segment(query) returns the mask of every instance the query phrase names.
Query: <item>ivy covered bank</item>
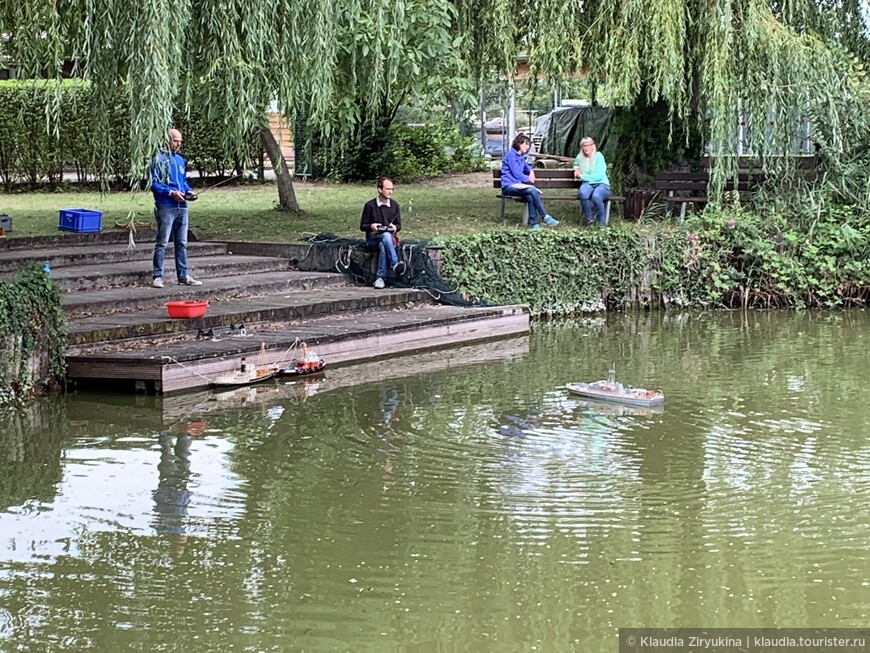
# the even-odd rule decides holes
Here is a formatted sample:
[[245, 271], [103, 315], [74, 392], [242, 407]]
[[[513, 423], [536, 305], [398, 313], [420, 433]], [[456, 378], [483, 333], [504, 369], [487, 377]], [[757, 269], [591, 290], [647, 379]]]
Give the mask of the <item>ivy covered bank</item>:
[[65, 372], [66, 323], [61, 304], [61, 291], [43, 272], [40, 267], [21, 271], [14, 281], [0, 281], [0, 343], [0, 406], [17, 402], [30, 396], [35, 392], [55, 386], [62, 380]]
[[845, 308], [866, 305], [870, 295], [870, 221], [862, 212], [840, 207], [831, 209], [802, 225], [774, 213], [762, 215], [735, 208], [709, 209], [680, 225], [658, 223], [579, 230], [513, 231], [491, 231], [445, 241], [442, 256], [442, 272], [466, 294], [494, 304], [527, 303], [535, 315], [555, 315], [633, 307], [798, 307]]

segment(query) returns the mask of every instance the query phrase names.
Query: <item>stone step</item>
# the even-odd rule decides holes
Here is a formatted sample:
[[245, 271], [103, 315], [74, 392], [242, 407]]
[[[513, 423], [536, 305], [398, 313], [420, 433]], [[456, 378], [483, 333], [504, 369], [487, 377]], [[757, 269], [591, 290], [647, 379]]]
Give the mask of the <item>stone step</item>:
[[183, 286], [176, 283], [174, 277], [164, 277], [165, 287], [161, 289], [148, 285], [66, 293], [63, 298], [63, 307], [69, 319], [74, 320], [88, 315], [129, 314], [134, 322], [145, 311], [163, 307], [167, 301], [188, 300], [215, 301], [246, 297], [260, 296], [285, 293], [337, 286], [347, 286], [348, 278], [338, 273], [288, 271], [242, 274], [202, 279], [203, 286]]
[[[49, 263], [52, 269], [68, 266], [83, 267], [83, 266], [128, 261], [151, 261], [153, 254], [152, 243], [141, 243], [136, 247], [131, 249], [125, 241], [121, 243], [91, 244], [73, 247], [55, 247], [33, 250], [7, 250], [0, 252], [0, 273], [11, 273], [34, 264]], [[226, 244], [209, 242], [188, 243], [188, 257], [191, 262], [196, 258], [221, 254], [228, 251]], [[166, 259], [171, 264], [174, 253], [174, 247], [171, 243], [166, 250]]]
[[[0, 245], [0, 278], [23, 266], [50, 262], [53, 280], [64, 290], [63, 307], [68, 319], [68, 377], [75, 382], [105, 384], [110, 391], [181, 392], [209, 386], [217, 374], [237, 368], [243, 358], [256, 365], [286, 361], [296, 343], [305, 340], [332, 365], [359, 360], [376, 360], [407, 352], [487, 340], [528, 332], [529, 316], [525, 307], [462, 308], [436, 305], [427, 291], [391, 287], [381, 290], [359, 285], [336, 271], [337, 262], [361, 253], [334, 243], [247, 243], [197, 242], [192, 233], [189, 260], [192, 275], [204, 282], [200, 287], [176, 284], [171, 245], [168, 249], [163, 289], [150, 286], [153, 235], [141, 236], [138, 247], [130, 250], [125, 232], [90, 234], [66, 234], [52, 238], [24, 238], [14, 247]], [[208, 300], [206, 315], [195, 319], [169, 319], [165, 305], [169, 300]], [[213, 337], [199, 337], [199, 330], [213, 330]], [[407, 257], [430, 253], [408, 250]]]
[[[128, 232], [121, 230], [108, 230], [103, 232], [89, 233], [59, 232], [55, 235], [31, 236], [14, 236], [10, 234], [0, 240], [0, 253], [15, 250], [24, 249], [28, 250], [67, 247], [76, 247], [95, 244], [127, 243], [129, 239]], [[136, 242], [153, 241], [154, 235], [153, 230], [140, 232], [135, 234]], [[188, 238], [192, 241], [196, 238]]]
[[[200, 329], [218, 328], [242, 324], [247, 325], [275, 321], [298, 320], [346, 312], [378, 308], [404, 308], [415, 302], [432, 304], [431, 296], [424, 291], [397, 288], [377, 290], [368, 287], [358, 286], [341, 288], [319, 287], [316, 291], [297, 289], [281, 294], [273, 294], [266, 296], [218, 299], [212, 295], [205, 315], [201, 318], [183, 319], [169, 319], [165, 307], [144, 306], [134, 312], [116, 313], [92, 317], [83, 317], [69, 323], [68, 340], [71, 347], [136, 338], [196, 332]], [[336, 274], [319, 273], [325, 277], [342, 277]], [[200, 291], [198, 299], [207, 299]], [[295, 273], [309, 276], [313, 273]]]
[[[52, 278], [64, 292], [89, 291], [124, 286], [143, 286], [150, 287], [152, 280], [151, 262], [133, 261], [78, 267], [67, 266], [52, 269]], [[277, 257], [253, 256], [238, 256], [221, 254], [214, 256], [199, 256], [189, 259], [189, 274], [197, 279], [210, 280], [220, 277], [248, 274], [259, 274], [271, 272], [290, 271], [289, 259]], [[167, 258], [164, 268], [165, 280], [167, 284], [173, 283], [176, 277], [173, 259]]]

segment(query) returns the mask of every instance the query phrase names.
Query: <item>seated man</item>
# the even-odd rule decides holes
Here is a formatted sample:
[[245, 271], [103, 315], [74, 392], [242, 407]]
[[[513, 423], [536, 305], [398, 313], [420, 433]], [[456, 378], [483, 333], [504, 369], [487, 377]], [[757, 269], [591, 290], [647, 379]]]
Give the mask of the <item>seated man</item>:
[[510, 149], [503, 155], [501, 170], [501, 183], [502, 195], [520, 197], [526, 201], [529, 227], [533, 229], [540, 229], [538, 217], [548, 226], [555, 226], [560, 223], [547, 213], [542, 202], [540, 190], [534, 186], [535, 180], [535, 174], [526, 161], [525, 156], [530, 146], [530, 138], [524, 134], [518, 134], [515, 138]]
[[391, 198], [394, 188], [394, 182], [389, 177], [380, 177], [377, 182], [377, 197], [367, 202], [364, 206], [361, 218], [360, 229], [367, 234], [366, 239], [367, 248], [378, 251], [376, 279], [373, 286], [379, 289], [384, 288], [388, 265], [395, 275], [402, 275], [405, 270], [405, 262], [399, 261], [396, 249], [398, 241], [395, 235], [401, 230], [401, 221], [399, 204]]

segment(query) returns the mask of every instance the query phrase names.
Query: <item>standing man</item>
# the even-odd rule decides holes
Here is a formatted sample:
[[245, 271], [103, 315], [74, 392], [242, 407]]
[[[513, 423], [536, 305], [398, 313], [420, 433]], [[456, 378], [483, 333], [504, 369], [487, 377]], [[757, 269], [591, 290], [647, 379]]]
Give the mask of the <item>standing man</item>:
[[184, 158], [178, 153], [182, 145], [182, 133], [172, 128], [169, 132], [169, 150], [160, 150], [151, 167], [151, 188], [155, 201], [155, 218], [157, 226], [155, 245], [153, 257], [153, 274], [152, 287], [164, 288], [163, 273], [165, 250], [171, 234], [174, 241], [174, 252], [176, 273], [179, 285], [198, 286], [203, 284], [188, 275], [187, 259], [188, 219], [187, 198], [195, 199], [186, 179], [186, 166]]
[[388, 264], [395, 275], [401, 276], [405, 270], [405, 263], [398, 260], [396, 249], [398, 242], [396, 235], [401, 229], [401, 220], [399, 203], [391, 199], [394, 188], [393, 180], [385, 176], [377, 180], [377, 197], [367, 202], [364, 206], [361, 218], [360, 229], [366, 233], [366, 246], [370, 249], [378, 251], [376, 279], [373, 286], [378, 289], [384, 288]]

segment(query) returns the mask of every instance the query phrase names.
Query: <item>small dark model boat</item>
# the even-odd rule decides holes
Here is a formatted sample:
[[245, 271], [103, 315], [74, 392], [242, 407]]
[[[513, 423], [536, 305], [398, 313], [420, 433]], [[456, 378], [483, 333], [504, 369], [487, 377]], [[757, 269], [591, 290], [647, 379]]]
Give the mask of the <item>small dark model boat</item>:
[[302, 355], [295, 363], [292, 367], [281, 368], [278, 372], [278, 376], [306, 376], [318, 374], [324, 370], [325, 366], [325, 361], [314, 352], [309, 352], [305, 343], [302, 343]]
[[623, 385], [615, 379], [615, 369], [611, 368], [607, 379], [588, 383], [582, 382], [568, 383], [565, 388], [572, 394], [598, 400], [645, 407], [661, 405], [664, 401], [664, 396], [661, 392]]

